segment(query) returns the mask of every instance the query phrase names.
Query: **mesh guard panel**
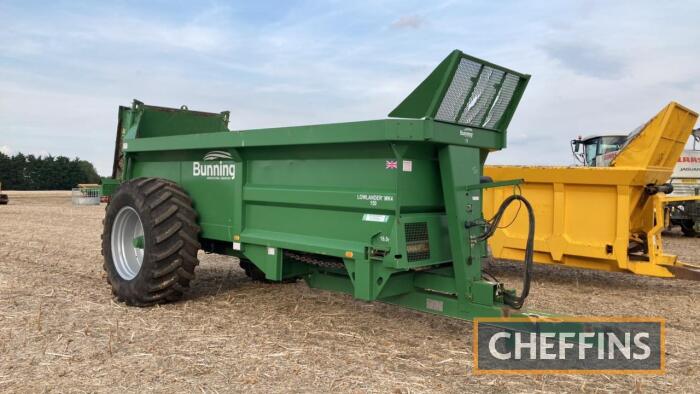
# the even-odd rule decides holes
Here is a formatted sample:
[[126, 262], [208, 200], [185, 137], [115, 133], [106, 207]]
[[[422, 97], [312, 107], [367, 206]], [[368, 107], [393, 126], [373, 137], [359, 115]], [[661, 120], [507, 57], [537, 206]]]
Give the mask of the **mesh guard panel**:
[[497, 124], [505, 112], [513, 96], [519, 80], [517, 76], [510, 74], [506, 74], [500, 90], [497, 95], [497, 97], [487, 115], [483, 123], [484, 126], [488, 128], [495, 128]]
[[472, 89], [473, 83], [472, 79], [478, 75], [480, 67], [477, 63], [469, 61], [463, 59], [460, 63], [450, 86], [442, 101], [436, 116], [437, 120], [452, 122], [457, 118], [465, 100], [468, 92]]
[[480, 64], [468, 59], [461, 59], [458, 67], [448, 89], [441, 102], [435, 119], [442, 121], [475, 127], [495, 128], [503, 116], [512, 98], [519, 80], [518, 76], [490, 66]]
[[494, 99], [500, 89], [500, 84], [504, 75], [503, 71], [494, 69], [489, 67], [484, 67], [481, 73], [478, 81], [471, 95], [467, 101], [458, 123], [473, 126], [483, 126], [483, 120], [491, 110]]
[[410, 262], [430, 259], [430, 248], [428, 234], [428, 227], [426, 222], [417, 222], [415, 223], [409, 223], [405, 224], [405, 235], [407, 255], [407, 260]]
[[422, 119], [434, 119], [439, 121], [472, 127], [490, 129], [502, 132], [506, 130], [529, 80], [529, 76], [479, 59], [465, 54], [460, 51], [454, 51], [441, 62], [426, 79], [388, 115], [392, 117]]

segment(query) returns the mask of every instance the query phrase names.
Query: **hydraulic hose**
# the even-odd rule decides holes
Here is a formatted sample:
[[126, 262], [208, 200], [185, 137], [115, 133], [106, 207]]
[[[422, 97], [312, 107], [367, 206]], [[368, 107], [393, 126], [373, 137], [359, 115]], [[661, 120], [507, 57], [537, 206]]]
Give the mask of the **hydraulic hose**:
[[483, 234], [474, 239], [478, 241], [484, 241], [493, 235], [498, 228], [499, 223], [505, 211], [511, 203], [517, 200], [524, 204], [528, 212], [529, 226], [524, 261], [525, 269], [523, 277], [523, 287], [520, 296], [516, 296], [509, 293], [504, 293], [504, 303], [515, 309], [521, 309], [529, 293], [534, 252], [534, 243], [535, 221], [533, 208], [527, 199], [518, 194], [513, 194], [504, 200], [497, 212], [491, 220], [487, 222], [486, 229]]

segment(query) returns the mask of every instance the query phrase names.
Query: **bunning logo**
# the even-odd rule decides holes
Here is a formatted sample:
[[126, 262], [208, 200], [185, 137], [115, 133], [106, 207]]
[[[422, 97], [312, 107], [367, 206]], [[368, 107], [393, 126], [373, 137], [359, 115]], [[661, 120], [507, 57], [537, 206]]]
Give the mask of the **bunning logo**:
[[459, 131], [460, 136], [461, 136], [465, 138], [465, 140], [467, 140], [473, 137], [473, 129], [469, 128], [464, 128]]
[[194, 177], [204, 177], [208, 180], [230, 180], [235, 179], [236, 171], [235, 163], [232, 162], [232, 157], [230, 153], [223, 151], [209, 151], [203, 158], [203, 162], [193, 162], [192, 173]]
[[205, 162], [206, 161], [221, 160], [231, 160], [232, 158], [231, 154], [229, 152], [221, 151], [212, 151], [207, 153], [204, 157]]

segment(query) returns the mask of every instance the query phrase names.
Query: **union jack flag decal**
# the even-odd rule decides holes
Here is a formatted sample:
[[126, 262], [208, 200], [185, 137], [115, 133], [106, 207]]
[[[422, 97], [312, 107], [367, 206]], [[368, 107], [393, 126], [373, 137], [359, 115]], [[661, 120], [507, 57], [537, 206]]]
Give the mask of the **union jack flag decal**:
[[397, 169], [397, 161], [387, 160], [386, 163], [385, 168], [388, 169]]

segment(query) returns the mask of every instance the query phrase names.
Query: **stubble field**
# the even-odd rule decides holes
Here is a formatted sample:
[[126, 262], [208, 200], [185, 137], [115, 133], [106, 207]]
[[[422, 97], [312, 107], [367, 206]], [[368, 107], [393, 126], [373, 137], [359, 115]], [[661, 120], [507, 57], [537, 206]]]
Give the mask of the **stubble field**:
[[[609, 316], [660, 316], [667, 319], [667, 374], [658, 376], [473, 376], [471, 369], [471, 323], [420, 313], [383, 304], [356, 301], [348, 296], [310, 289], [303, 283], [274, 285], [250, 282], [233, 258], [200, 253], [196, 279], [183, 302], [150, 308], [130, 308], [113, 301], [102, 268], [100, 237], [104, 206], [72, 207], [69, 192], [10, 192], [10, 206], [0, 206], [0, 392], [131, 392], [156, 391], [221, 392], [243, 391], [344, 392], [462, 392], [695, 391], [700, 385], [700, 291], [698, 282], [649, 278], [628, 275], [537, 266], [527, 309], [565, 314]], [[690, 239], [674, 234], [666, 236], [666, 248], [689, 262], [700, 263], [700, 238]], [[520, 265], [499, 262], [491, 271], [513, 286], [520, 283]]]

